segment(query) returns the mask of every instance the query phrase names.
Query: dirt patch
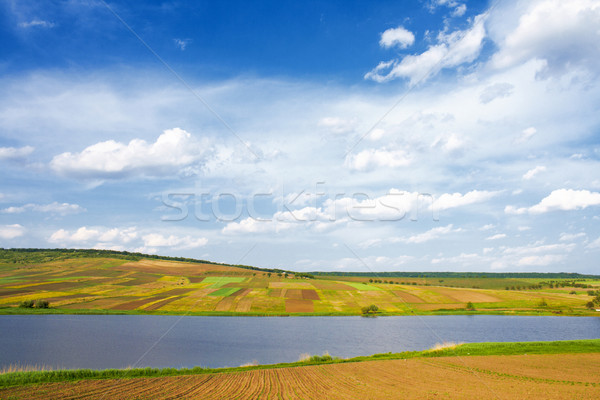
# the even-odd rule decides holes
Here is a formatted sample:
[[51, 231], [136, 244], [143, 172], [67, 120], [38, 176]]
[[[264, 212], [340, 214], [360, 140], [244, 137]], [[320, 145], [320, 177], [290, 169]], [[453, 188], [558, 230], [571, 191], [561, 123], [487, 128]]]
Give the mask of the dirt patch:
[[308, 300], [320, 300], [320, 298], [316, 291], [312, 289], [302, 289], [302, 298]]
[[216, 305], [215, 310], [216, 311], [231, 311], [231, 309], [235, 299], [235, 297], [231, 296], [229, 296], [224, 298]]
[[288, 299], [303, 299], [302, 289], [287, 289], [285, 296]]
[[314, 306], [311, 300], [287, 299], [285, 301], [285, 306], [286, 312], [295, 313], [307, 313], [314, 312]]
[[130, 280], [125, 282], [118, 283], [118, 285], [127, 286], [134, 286], [146, 284], [155, 282], [158, 278], [157, 276], [149, 275], [145, 276], [135, 276], [131, 278], [134, 278]]
[[188, 279], [190, 282], [191, 283], [199, 283], [203, 281], [204, 279], [204, 277], [188, 277]]
[[253, 300], [251, 297], [243, 297], [238, 303], [236, 307], [236, 312], [249, 312], [251, 308]]
[[22, 289], [6, 289], [0, 290], [0, 297], [5, 296], [12, 296], [26, 293], [30, 293], [35, 291], [34, 289], [24, 288]]
[[157, 310], [166, 305], [172, 302], [180, 299], [184, 297], [185, 296], [176, 296], [174, 297], [168, 298], [158, 302], [150, 305], [144, 308], [145, 311], [152, 311]]
[[482, 293], [481, 291], [464, 289], [438, 288], [435, 288], [435, 291], [455, 300], [455, 301], [467, 303], [468, 302], [498, 302], [502, 300], [498, 298], [486, 293]]
[[164, 299], [168, 296], [161, 295], [163, 296], [158, 296], [132, 301], [127, 302], [111, 307], [111, 309], [116, 310], [133, 310], [155, 301]]
[[281, 297], [282, 291], [282, 289], [270, 289], [268, 293], [268, 296], [271, 297]]
[[419, 298], [419, 297], [409, 293], [401, 291], [394, 291], [394, 294], [396, 294], [396, 296], [401, 298], [404, 302], [409, 303], [424, 303], [423, 299]]

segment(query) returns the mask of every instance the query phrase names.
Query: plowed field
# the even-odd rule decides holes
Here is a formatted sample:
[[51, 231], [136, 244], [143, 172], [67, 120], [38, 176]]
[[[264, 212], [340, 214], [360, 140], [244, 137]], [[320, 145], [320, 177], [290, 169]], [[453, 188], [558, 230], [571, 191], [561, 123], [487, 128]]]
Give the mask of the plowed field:
[[153, 399], [253, 399], [257, 398], [306, 399], [542, 399], [600, 399], [600, 354], [568, 354], [564, 355], [542, 355], [451, 357], [379, 361], [247, 371], [242, 372], [153, 378], [145, 378], [102, 380], [85, 380], [77, 382], [53, 383], [10, 388], [0, 390], [0, 398], [33, 399], [128, 399], [136, 398]]

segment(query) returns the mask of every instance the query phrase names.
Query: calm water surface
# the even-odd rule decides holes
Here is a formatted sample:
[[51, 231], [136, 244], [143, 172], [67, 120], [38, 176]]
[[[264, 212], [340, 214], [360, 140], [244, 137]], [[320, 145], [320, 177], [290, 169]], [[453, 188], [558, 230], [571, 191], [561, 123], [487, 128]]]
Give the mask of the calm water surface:
[[0, 366], [15, 365], [44, 365], [59, 368], [123, 368], [128, 366], [147, 367], [189, 367], [198, 366], [213, 367], [236, 366], [255, 361], [261, 364], [296, 361], [302, 353], [321, 354], [327, 350], [331, 355], [344, 358], [377, 353], [422, 350], [444, 341], [467, 342], [559, 340], [600, 338], [600, 318], [586, 317], [470, 316], [410, 316], [369, 318], [355, 317], [232, 317], [155, 316], [23, 315], [19, 316], [0, 316]]

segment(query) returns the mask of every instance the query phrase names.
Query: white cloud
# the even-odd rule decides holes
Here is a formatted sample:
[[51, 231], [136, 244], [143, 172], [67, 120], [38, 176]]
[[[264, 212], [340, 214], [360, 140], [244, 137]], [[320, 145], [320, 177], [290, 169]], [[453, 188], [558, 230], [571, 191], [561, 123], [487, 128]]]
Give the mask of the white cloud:
[[463, 195], [460, 193], [456, 193], [450, 194], [446, 193], [440, 196], [431, 206], [432, 209], [437, 210], [444, 210], [469, 205], [486, 201], [499, 194], [499, 191], [483, 191], [473, 190]]
[[14, 224], [10, 225], [0, 225], [0, 238], [10, 240], [24, 235], [26, 231], [24, 227], [19, 224]]
[[507, 235], [502, 233], [501, 234], [497, 234], [487, 237], [486, 240], [496, 240], [506, 238]]
[[437, 73], [444, 68], [450, 68], [474, 61], [478, 56], [481, 50], [485, 36], [484, 15], [480, 15], [474, 18], [472, 26], [468, 29], [463, 31], [455, 31], [449, 34], [441, 33], [438, 37], [438, 43], [429, 47], [425, 52], [417, 55], [408, 55], [399, 60], [393, 60], [386, 62], [380, 62], [379, 65], [365, 75], [364, 79], [371, 79], [377, 82], [384, 82], [398, 78], [408, 78], [411, 86]]
[[30, 146], [19, 147], [21, 148], [7, 147], [0, 147], [0, 160], [9, 160], [23, 158], [31, 154], [34, 150], [34, 148]]
[[575, 0], [571, 1], [553, 0], [527, 2], [525, 12], [518, 16], [518, 25], [507, 34], [499, 28], [494, 38], [500, 50], [492, 57], [492, 65], [497, 68], [505, 68], [533, 59], [545, 60], [550, 71], [566, 72], [578, 66], [582, 66], [595, 70], [599, 70], [597, 60], [600, 56], [600, 32], [598, 28], [600, 24], [600, 3], [594, 0]]
[[76, 204], [63, 203], [53, 202], [53, 203], [42, 205], [32, 203], [21, 206], [16, 206], [10, 207], [0, 210], [0, 213], [13, 214], [22, 213], [26, 211], [32, 211], [49, 213], [63, 215], [74, 214], [86, 211], [86, 209]]
[[431, 146], [433, 148], [439, 148], [446, 153], [454, 154], [458, 153], [463, 149], [465, 145], [464, 141], [455, 134], [449, 134], [451, 135], [438, 136], [434, 141]]
[[546, 266], [560, 262], [565, 259], [565, 255], [543, 255], [539, 256], [538, 255], [534, 256], [528, 256], [520, 258], [517, 262], [517, 265], [522, 266]]
[[484, 231], [492, 229], [496, 226], [492, 224], [487, 224], [478, 229], [480, 230], [483, 231]]
[[70, 232], [64, 229], [60, 229], [54, 232], [47, 241], [53, 243], [57, 243], [63, 245], [67, 245], [72, 243], [77, 244], [83, 244], [98, 241], [104, 243], [106, 248], [108, 242], [118, 242], [116, 244], [128, 243], [137, 237], [137, 230], [133, 227], [121, 229], [115, 228], [109, 229], [100, 227], [96, 228], [90, 228], [83, 226], [72, 232]]
[[505, 213], [518, 215], [527, 213], [532, 214], [537, 214], [546, 213], [551, 211], [564, 210], [577, 210], [584, 209], [590, 206], [600, 205], [600, 193], [586, 190], [560, 189], [553, 191], [539, 203], [530, 207], [517, 208], [509, 205], [505, 207]]
[[177, 39], [177, 38], [173, 40], [175, 44], [180, 50], [184, 51], [188, 45], [189, 44], [191, 43], [191, 39]]
[[327, 128], [331, 132], [335, 134], [342, 134], [352, 132], [356, 127], [358, 122], [356, 118], [350, 119], [345, 119], [337, 117], [324, 117], [318, 121], [318, 126]]
[[397, 168], [406, 166], [410, 164], [412, 160], [410, 156], [403, 150], [390, 150], [383, 148], [379, 149], [366, 149], [357, 154], [350, 154], [346, 159], [344, 164], [352, 170], [365, 171], [381, 167]]
[[515, 141], [515, 143], [519, 143], [517, 144], [523, 143], [529, 140], [537, 133], [537, 129], [534, 127], [529, 127], [525, 129], [524, 129], [520, 135]]
[[523, 175], [523, 179], [525, 180], [529, 180], [536, 176], [538, 173], [547, 171], [545, 166], [537, 166], [534, 168], [529, 170]]
[[507, 83], [495, 83], [484, 88], [479, 97], [481, 103], [486, 104], [498, 98], [508, 97], [512, 94], [514, 89], [514, 85]]
[[591, 249], [600, 248], [600, 237], [598, 238], [587, 245], [588, 248], [593, 248]]
[[150, 144], [140, 139], [135, 139], [126, 144], [116, 142], [112, 140], [98, 143], [88, 147], [79, 153], [65, 153], [55, 156], [50, 164], [53, 170], [60, 174], [68, 177], [101, 179], [126, 177], [134, 175], [151, 176], [162, 176], [174, 173], [180, 168], [199, 162], [206, 153], [208, 144], [196, 141], [190, 133], [178, 128], [166, 130], [157, 138], [156, 142]]
[[404, 49], [410, 46], [414, 43], [415, 38], [413, 33], [404, 28], [400, 26], [395, 28], [388, 29], [381, 34], [381, 38], [379, 43], [383, 48], [388, 48], [396, 46], [402, 49]]
[[442, 236], [447, 234], [460, 232], [463, 230], [460, 228], [453, 229], [453, 225], [449, 223], [449, 225], [442, 227], [433, 228], [423, 233], [411, 236], [407, 238], [395, 238], [394, 242], [395, 241], [407, 243], [421, 243], [436, 239]]
[[456, 7], [451, 14], [451, 16], [455, 17], [459, 17], [464, 15], [467, 9], [467, 7], [465, 4], [461, 4], [457, 6]]
[[580, 232], [575, 234], [561, 233], [560, 236], [559, 240], [562, 241], [573, 241], [579, 238], [586, 237], [586, 234], [582, 232]]
[[151, 247], [170, 247], [176, 249], [190, 249], [205, 246], [208, 241], [206, 238], [200, 237], [198, 238], [190, 236], [181, 237], [173, 235], [168, 236], [164, 236], [160, 234], [153, 233], [143, 236], [144, 246]]
[[19, 27], [24, 28], [38, 27], [45, 28], [52, 28], [56, 25], [54, 23], [47, 21], [38, 19], [34, 19], [28, 22], [22, 22], [18, 24]]

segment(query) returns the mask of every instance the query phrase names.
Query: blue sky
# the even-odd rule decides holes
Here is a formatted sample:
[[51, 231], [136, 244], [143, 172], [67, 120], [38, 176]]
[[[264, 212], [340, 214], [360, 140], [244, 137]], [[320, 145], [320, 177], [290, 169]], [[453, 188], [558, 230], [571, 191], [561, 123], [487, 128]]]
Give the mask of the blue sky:
[[438, 0], [361, 2], [239, 2], [7, 1], [0, 4], [0, 247], [105, 248], [299, 270], [410, 271], [565, 271], [595, 273], [600, 252], [600, 112], [600, 30], [600, 1], [481, 1]]

